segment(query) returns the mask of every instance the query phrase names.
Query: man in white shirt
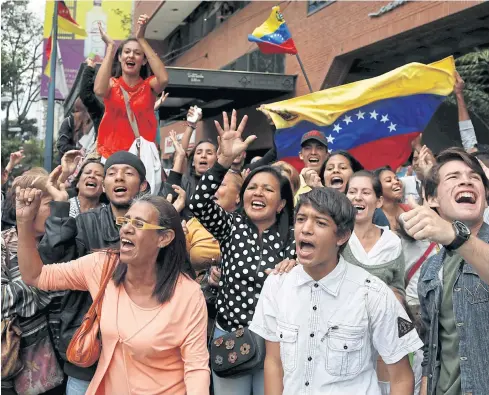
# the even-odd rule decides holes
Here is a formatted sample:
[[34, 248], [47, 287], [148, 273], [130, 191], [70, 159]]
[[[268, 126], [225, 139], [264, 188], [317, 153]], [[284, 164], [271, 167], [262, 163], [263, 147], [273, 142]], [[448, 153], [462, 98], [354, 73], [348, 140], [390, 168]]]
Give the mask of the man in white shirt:
[[316, 188], [301, 196], [296, 210], [295, 231], [297, 257], [301, 263], [285, 275], [270, 275], [264, 285], [250, 329], [266, 339], [265, 380], [265, 394], [270, 395], [335, 395], [340, 394], [363, 395], [377, 395], [381, 393], [375, 369], [375, 363], [378, 352], [386, 364], [391, 380], [391, 393], [399, 395], [413, 395], [414, 380], [408, 354], [417, 350], [423, 346], [407, 314], [387, 285], [361, 268], [354, 266], [339, 257], [353, 230], [356, 211], [344, 194], [329, 188]]

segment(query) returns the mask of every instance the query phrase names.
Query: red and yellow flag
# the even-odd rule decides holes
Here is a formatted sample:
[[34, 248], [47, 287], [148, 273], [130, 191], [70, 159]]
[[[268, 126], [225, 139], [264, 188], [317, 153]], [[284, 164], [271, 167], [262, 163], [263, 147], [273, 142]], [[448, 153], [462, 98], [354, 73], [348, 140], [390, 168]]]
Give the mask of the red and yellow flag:
[[68, 8], [62, 0], [57, 2], [58, 10], [58, 24], [59, 28], [65, 31], [79, 35], [84, 36], [88, 36], [86, 32], [72, 17]]
[[46, 62], [46, 66], [44, 70], [44, 75], [45, 75], [50, 78], [51, 75], [50, 70], [51, 65], [52, 45], [52, 34], [51, 34], [48, 39], [47, 43], [46, 44], [45, 52]]

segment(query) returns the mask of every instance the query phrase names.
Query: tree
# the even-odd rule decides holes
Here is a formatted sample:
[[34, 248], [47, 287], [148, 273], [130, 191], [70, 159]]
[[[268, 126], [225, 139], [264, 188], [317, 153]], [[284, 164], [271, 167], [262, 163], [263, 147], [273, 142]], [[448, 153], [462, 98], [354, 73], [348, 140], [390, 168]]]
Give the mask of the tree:
[[116, 9], [112, 9], [112, 11], [115, 15], [119, 17], [121, 21], [121, 28], [124, 32], [126, 35], [126, 37], [130, 37], [132, 33], [132, 28], [133, 18], [131, 13], [124, 12], [124, 11], [118, 8], [114, 8]]
[[17, 138], [13, 139], [5, 140], [2, 141], [1, 150], [2, 166], [6, 166], [9, 160], [11, 153], [23, 148], [25, 157], [20, 164], [16, 166], [12, 172], [12, 179], [20, 175], [24, 172], [34, 167], [41, 167], [43, 163], [43, 157], [44, 149], [43, 144], [39, 140], [33, 139], [24, 142]]
[[2, 92], [9, 92], [13, 102], [8, 103], [6, 110], [8, 115], [11, 105], [17, 117], [17, 125], [20, 126], [27, 122], [27, 115], [33, 103], [39, 101], [41, 59], [43, 46], [42, 31], [42, 22], [27, 8], [28, 0], [6, 0], [1, 2], [1, 30], [2, 34], [1, 51], [1, 84]]
[[[465, 83], [464, 96], [468, 109], [484, 123], [488, 125], [489, 115], [489, 48], [482, 50], [477, 50], [460, 57], [455, 60], [457, 70]], [[456, 105], [455, 97], [453, 95], [449, 97], [449, 102]]]

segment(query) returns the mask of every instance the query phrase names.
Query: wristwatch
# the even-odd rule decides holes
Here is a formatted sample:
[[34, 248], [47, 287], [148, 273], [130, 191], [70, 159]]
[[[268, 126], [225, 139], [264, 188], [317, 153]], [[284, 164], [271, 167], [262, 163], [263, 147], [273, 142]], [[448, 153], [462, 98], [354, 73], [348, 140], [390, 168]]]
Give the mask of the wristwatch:
[[454, 240], [448, 245], [444, 246], [447, 250], [451, 251], [455, 250], [459, 248], [470, 238], [471, 232], [469, 228], [461, 221], [456, 220], [451, 223], [455, 231], [456, 236]]

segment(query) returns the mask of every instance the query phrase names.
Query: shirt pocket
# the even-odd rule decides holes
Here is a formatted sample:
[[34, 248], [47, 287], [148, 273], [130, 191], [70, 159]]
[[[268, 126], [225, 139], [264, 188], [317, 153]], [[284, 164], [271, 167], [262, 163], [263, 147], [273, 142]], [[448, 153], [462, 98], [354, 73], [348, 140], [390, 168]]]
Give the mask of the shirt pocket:
[[362, 366], [364, 343], [365, 329], [361, 327], [349, 327], [347, 328], [342, 327], [330, 330], [326, 338], [326, 369], [329, 374], [333, 376], [348, 376], [358, 374]]
[[[470, 304], [489, 303], [489, 285], [483, 282], [470, 265], [464, 265], [463, 272], [463, 284], [465, 296]], [[458, 286], [456, 283], [455, 288]]]
[[277, 320], [277, 327], [276, 334], [280, 342], [280, 353], [283, 369], [288, 372], [291, 372], [295, 370], [297, 365], [298, 341], [298, 336], [299, 326], [282, 322]]

